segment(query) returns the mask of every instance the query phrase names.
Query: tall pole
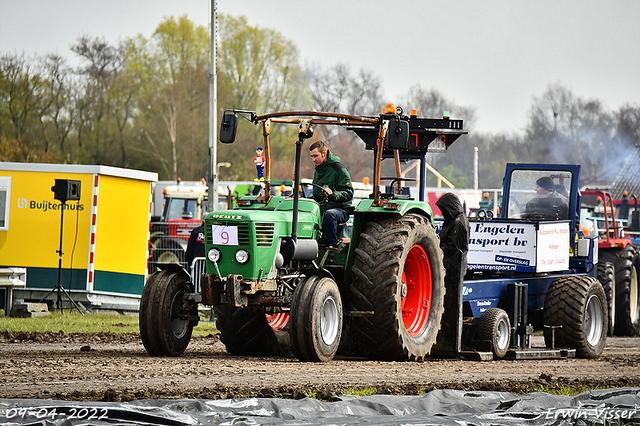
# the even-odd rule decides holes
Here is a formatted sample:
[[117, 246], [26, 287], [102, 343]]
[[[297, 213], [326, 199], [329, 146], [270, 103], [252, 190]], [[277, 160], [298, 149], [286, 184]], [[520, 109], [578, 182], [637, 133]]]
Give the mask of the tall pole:
[[61, 298], [61, 279], [62, 261], [63, 251], [62, 253], [63, 237], [63, 233], [64, 213], [66, 201], [63, 200], [61, 206], [61, 222], [60, 229], [59, 248], [58, 252], [59, 256], [58, 269], [57, 285], [56, 287], [57, 291], [56, 308], [60, 310], [61, 313], [63, 313], [62, 301]]
[[211, 63], [209, 75], [210, 103], [209, 101], [209, 142], [210, 164], [209, 172], [210, 178], [208, 181], [208, 195], [207, 211], [217, 210], [218, 188], [217, 148], [217, 77], [216, 60], [217, 54], [216, 50], [217, 28], [217, 7], [216, 0], [211, 0]]
[[475, 147], [474, 150], [474, 189], [478, 191], [479, 186], [478, 175], [478, 147]]

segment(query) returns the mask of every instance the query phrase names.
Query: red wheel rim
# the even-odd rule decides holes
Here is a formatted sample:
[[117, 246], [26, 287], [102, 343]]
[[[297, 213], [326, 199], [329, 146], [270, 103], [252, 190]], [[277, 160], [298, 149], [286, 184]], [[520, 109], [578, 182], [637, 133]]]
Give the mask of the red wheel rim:
[[425, 329], [428, 322], [432, 299], [432, 284], [430, 263], [425, 249], [419, 245], [414, 245], [409, 251], [402, 274], [401, 304], [402, 316], [405, 328], [410, 336], [415, 337], [420, 335]]
[[287, 324], [289, 320], [289, 314], [285, 313], [276, 313], [273, 315], [265, 314], [268, 322], [272, 329], [276, 330], [280, 330], [284, 328]]

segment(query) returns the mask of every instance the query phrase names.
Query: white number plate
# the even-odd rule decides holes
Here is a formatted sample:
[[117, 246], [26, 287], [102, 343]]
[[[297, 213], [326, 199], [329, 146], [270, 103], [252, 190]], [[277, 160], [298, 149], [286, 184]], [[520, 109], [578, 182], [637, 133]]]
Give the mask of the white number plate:
[[238, 245], [238, 227], [234, 226], [212, 225], [213, 244], [222, 245]]

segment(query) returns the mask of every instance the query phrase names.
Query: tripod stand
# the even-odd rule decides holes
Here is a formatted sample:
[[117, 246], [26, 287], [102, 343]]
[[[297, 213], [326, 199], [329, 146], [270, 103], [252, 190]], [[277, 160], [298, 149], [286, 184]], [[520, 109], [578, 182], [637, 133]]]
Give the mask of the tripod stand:
[[62, 301], [62, 293], [64, 293], [74, 307], [83, 315], [84, 314], [80, 309], [77, 303], [72, 299], [70, 295], [62, 285], [61, 282], [62, 260], [63, 225], [64, 221], [64, 212], [66, 204], [66, 200], [62, 200], [61, 211], [60, 233], [59, 244], [59, 248], [56, 252], [59, 254], [57, 285], [48, 293], [42, 298], [41, 302], [43, 301], [50, 295], [55, 291], [57, 291], [56, 308], [63, 314]]

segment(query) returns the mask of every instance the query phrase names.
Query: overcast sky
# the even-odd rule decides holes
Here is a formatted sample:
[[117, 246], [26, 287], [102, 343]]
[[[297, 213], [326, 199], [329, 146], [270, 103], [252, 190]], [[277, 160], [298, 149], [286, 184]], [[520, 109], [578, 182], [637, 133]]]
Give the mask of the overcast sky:
[[[381, 78], [387, 101], [396, 103], [415, 85], [436, 89], [457, 104], [476, 108], [476, 131], [495, 133], [523, 131], [534, 95], [540, 97], [551, 83], [561, 83], [583, 99], [600, 99], [612, 112], [626, 103], [640, 104], [640, 0], [503, 0], [422, 1], [340, 0], [217, 0], [218, 12], [236, 16], [245, 15], [250, 25], [275, 29], [298, 46], [303, 62], [321, 64], [324, 68], [340, 63], [348, 64], [353, 72], [365, 67]], [[72, 57], [69, 47], [82, 34], [103, 37], [114, 43], [140, 33], [148, 37], [165, 16], [186, 15], [198, 25], [208, 26], [210, 15], [211, 0], [0, 0], [0, 53], [12, 52], [43, 55], [52, 52]]]

